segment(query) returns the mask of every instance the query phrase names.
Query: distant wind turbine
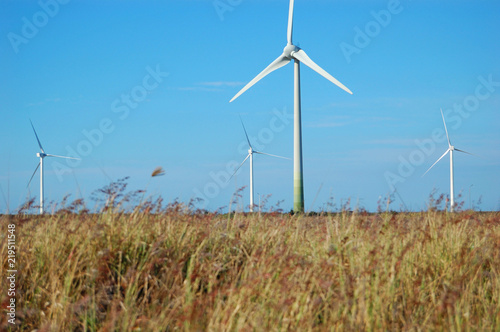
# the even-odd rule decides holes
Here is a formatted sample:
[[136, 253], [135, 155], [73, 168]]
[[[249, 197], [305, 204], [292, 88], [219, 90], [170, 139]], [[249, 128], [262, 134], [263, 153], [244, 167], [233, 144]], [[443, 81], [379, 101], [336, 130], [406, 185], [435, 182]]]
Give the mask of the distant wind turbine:
[[279, 156], [261, 152], [254, 149], [253, 148], [251, 144], [244, 125], [242, 120], [240, 119], [242, 125], [245, 133], [249, 148], [248, 150], [248, 154], [241, 164], [237, 167], [232, 176], [234, 176], [236, 173], [242, 166], [246, 161], [248, 159], [250, 159], [250, 212], [253, 212], [254, 203], [253, 170], [253, 155], [254, 153], [259, 154], [286, 159], [290, 159], [288, 158]]
[[444, 154], [421, 176], [423, 177], [428, 172], [448, 153], [450, 154], [450, 212], [454, 212], [454, 176], [453, 169], [454, 171], [453, 164], [453, 151], [456, 151], [472, 155], [474, 155], [470, 153], [456, 148], [452, 145], [448, 135], [447, 129], [443, 113], [441, 108], [441, 113], [445, 129], [447, 139], [448, 143], [448, 148]]
[[40, 159], [40, 161], [35, 170], [32, 176], [29, 181], [28, 186], [29, 186], [32, 180], [38, 169], [39, 167], [40, 169], [40, 214], [44, 214], [44, 181], [43, 162], [45, 157], [53, 157], [79, 160], [78, 158], [74, 158], [70, 157], [54, 155], [45, 153], [45, 152], [41, 144], [35, 129], [30, 119], [30, 122], [37, 140], [38, 144], [40, 148], [41, 152], [36, 154]]
[[302, 148], [301, 121], [301, 106], [300, 83], [300, 64], [301, 62], [342, 89], [351, 94], [350, 90], [311, 60], [303, 50], [292, 43], [293, 18], [294, 8], [294, 0], [290, 0], [289, 11], [287, 35], [287, 44], [282, 54], [252, 80], [235, 95], [229, 102], [233, 101], [264, 77], [287, 64], [293, 59], [294, 61], [294, 211], [299, 212], [304, 212], [304, 198], [303, 175]]

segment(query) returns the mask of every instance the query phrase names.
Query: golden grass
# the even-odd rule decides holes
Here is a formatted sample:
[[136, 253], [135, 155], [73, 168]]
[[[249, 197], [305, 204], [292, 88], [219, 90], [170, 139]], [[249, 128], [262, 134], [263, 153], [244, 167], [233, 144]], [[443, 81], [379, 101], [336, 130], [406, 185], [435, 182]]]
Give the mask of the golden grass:
[[[392, 214], [343, 213], [315, 216], [278, 214], [226, 215], [191, 213], [180, 204], [175, 204], [157, 214], [139, 210], [126, 214], [108, 210], [100, 214], [73, 214], [63, 213], [41, 217], [22, 215], [0, 217], [0, 226], [3, 231], [13, 222], [17, 224], [18, 265], [17, 306], [18, 328], [23, 331], [178, 331], [371, 331], [406, 330], [500, 331], [500, 213], [450, 213], [436, 211]], [[1, 276], [6, 276], [7, 250], [6, 232], [2, 231], [0, 237]], [[0, 316], [0, 329], [8, 329], [7, 316]], [[7, 301], [6, 290], [1, 292], [0, 299], [4, 309]]]

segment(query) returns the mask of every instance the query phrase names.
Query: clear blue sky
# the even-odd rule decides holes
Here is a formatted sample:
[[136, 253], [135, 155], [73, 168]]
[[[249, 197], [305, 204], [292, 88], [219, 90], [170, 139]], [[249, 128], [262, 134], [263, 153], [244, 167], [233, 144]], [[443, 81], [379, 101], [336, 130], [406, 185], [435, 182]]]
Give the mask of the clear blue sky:
[[[241, 115], [257, 149], [291, 158], [293, 154], [293, 121], [289, 116], [293, 109], [293, 68], [290, 64], [271, 74], [231, 104], [232, 96], [280, 54], [286, 43], [288, 1], [169, 0], [165, 1], [120, 1], [45, 0], [37, 1], [1, 0], [0, 23], [0, 161], [0, 211], [15, 211], [28, 195], [27, 183], [36, 166], [39, 149], [28, 119], [32, 119], [46, 153], [81, 157], [83, 161], [73, 164], [54, 158], [46, 158], [45, 187], [46, 202], [59, 202], [66, 194], [87, 199], [93, 191], [114, 180], [130, 175], [130, 189], [148, 189], [148, 195], [161, 195], [168, 201], [178, 198], [185, 202], [196, 196], [206, 199], [203, 205], [212, 210], [228, 205], [235, 188], [249, 185], [248, 164], [227, 184], [227, 170], [243, 160], [246, 153], [245, 138], [237, 114]], [[469, 190], [474, 203], [482, 196], [481, 210], [500, 210], [500, 1], [355, 1], [295, 0], [294, 40], [313, 60], [353, 91], [352, 97], [306, 67], [302, 66], [302, 113], [306, 209], [321, 209], [333, 196], [336, 206], [350, 198], [353, 204], [375, 211], [379, 197], [398, 189], [392, 208], [424, 209], [433, 188], [439, 193], [449, 194], [449, 158], [444, 159], [424, 177], [420, 176], [447, 150], [447, 143], [432, 133], [442, 133], [441, 107], [445, 112], [453, 145], [481, 157], [455, 153], [455, 188], [469, 206]], [[293, 162], [257, 155], [254, 164], [256, 196], [271, 194], [270, 206], [283, 199], [282, 208], [290, 210], [293, 196]], [[36, 176], [30, 186], [31, 195], [38, 197], [40, 177]], [[163, 166], [166, 176], [149, 179], [155, 166]], [[248, 187], [243, 193], [244, 205], [248, 204]]]

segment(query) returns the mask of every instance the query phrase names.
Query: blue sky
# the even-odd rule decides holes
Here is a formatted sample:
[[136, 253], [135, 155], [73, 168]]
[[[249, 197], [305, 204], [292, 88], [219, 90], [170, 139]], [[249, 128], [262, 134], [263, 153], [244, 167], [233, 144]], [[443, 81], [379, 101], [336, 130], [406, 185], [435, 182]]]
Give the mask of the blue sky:
[[[249, 185], [248, 164], [227, 183], [228, 174], [246, 155], [245, 137], [237, 115], [241, 115], [254, 145], [264, 152], [293, 157], [293, 65], [288, 65], [269, 75], [231, 104], [228, 100], [281, 53], [286, 43], [288, 1], [219, 0], [115, 1], [45, 0], [37, 1], [1, 0], [0, 27], [0, 100], [0, 161], [0, 212], [15, 211], [28, 195], [38, 197], [40, 179], [36, 176], [27, 190], [26, 185], [37, 164], [38, 147], [28, 119], [32, 120], [47, 153], [82, 157], [81, 163], [45, 158], [45, 202], [58, 202], [66, 195], [88, 199], [91, 193], [111, 181], [130, 175], [130, 189], [147, 189], [150, 196], [162, 195], [168, 202], [178, 198], [185, 203], [196, 196], [205, 199], [199, 206], [214, 210], [228, 205], [236, 188]], [[483, 210], [500, 210], [500, 38], [500, 3], [496, 1], [357, 1], [295, 0], [294, 40], [314, 61], [353, 91], [352, 97], [303, 65], [301, 73], [305, 200], [306, 210], [324, 208], [331, 199], [337, 206], [351, 198], [351, 203], [375, 211], [378, 199], [397, 189], [392, 209], [424, 210], [432, 189], [449, 194], [449, 158], [444, 159], [424, 177], [420, 176], [447, 150], [439, 108], [445, 112], [451, 141], [456, 147], [478, 155], [455, 154], [455, 189], [468, 208], [469, 196]], [[254, 162], [256, 196], [272, 194], [268, 206], [280, 202], [284, 211], [291, 209], [293, 194], [293, 162], [257, 155]], [[165, 168], [166, 176], [150, 179], [150, 174], [157, 165]], [[248, 188], [243, 191], [243, 205], [248, 205]]]

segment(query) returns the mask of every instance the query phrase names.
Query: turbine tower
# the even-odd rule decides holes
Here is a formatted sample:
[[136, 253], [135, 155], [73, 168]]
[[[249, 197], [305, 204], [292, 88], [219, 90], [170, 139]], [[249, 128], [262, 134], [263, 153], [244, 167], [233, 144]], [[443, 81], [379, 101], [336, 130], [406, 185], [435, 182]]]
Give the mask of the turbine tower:
[[41, 144], [35, 129], [30, 119], [30, 122], [37, 140], [39, 146], [41, 151], [41, 153], [37, 153], [36, 156], [40, 158], [39, 164], [38, 164], [29, 181], [28, 186], [29, 186], [32, 180], [38, 169], [39, 167], [40, 169], [40, 214], [44, 214], [44, 169], [43, 164], [45, 156], [46, 157], [53, 157], [79, 160], [78, 158], [74, 158], [70, 157], [54, 155], [45, 153], [43, 148]]
[[250, 212], [253, 212], [254, 202], [253, 170], [253, 155], [254, 153], [259, 154], [286, 159], [290, 159], [288, 158], [279, 156], [261, 152], [254, 149], [251, 144], [244, 125], [240, 117], [240, 119], [241, 123], [243, 127], [246, 137], [247, 141], [249, 147], [247, 156], [246, 157], [243, 161], [236, 169], [234, 172], [231, 177], [235, 175], [236, 173], [242, 166], [246, 161], [248, 159], [250, 159]]
[[302, 149], [301, 116], [300, 74], [300, 63], [304, 64], [342, 89], [351, 94], [350, 90], [311, 60], [303, 50], [292, 43], [293, 18], [294, 8], [294, 0], [290, 0], [289, 11], [287, 35], [287, 44], [284, 49], [282, 54], [252, 80], [235, 95], [229, 102], [233, 101], [255, 84], [270, 73], [286, 65], [292, 60], [294, 60], [294, 212], [304, 212], [304, 197], [303, 174]]
[[448, 143], [448, 148], [444, 154], [422, 175], [422, 177], [431, 169], [448, 153], [450, 154], [450, 212], [454, 212], [454, 179], [453, 156], [453, 152], [456, 151], [472, 155], [471, 153], [456, 148], [452, 145], [448, 135], [447, 129], [443, 113], [441, 108], [441, 113], [445, 129], [447, 139]]

